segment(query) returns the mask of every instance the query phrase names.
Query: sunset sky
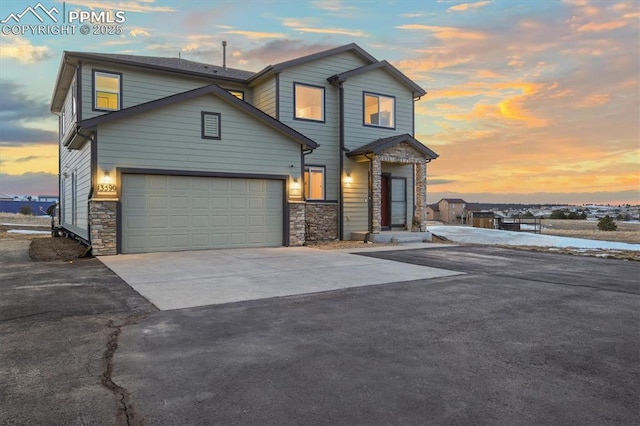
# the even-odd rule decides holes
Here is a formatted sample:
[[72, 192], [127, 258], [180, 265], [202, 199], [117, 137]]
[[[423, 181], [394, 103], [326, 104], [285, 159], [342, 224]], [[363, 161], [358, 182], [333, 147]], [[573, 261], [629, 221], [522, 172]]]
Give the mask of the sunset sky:
[[[445, 0], [387, 1], [287, 1], [69, 0], [65, 2], [41, 0], [43, 7], [69, 10], [124, 10], [123, 35], [34, 35], [30, 33], [2, 35], [0, 55], [0, 119], [0, 192], [12, 194], [57, 194], [57, 118], [49, 112], [49, 103], [63, 50], [181, 57], [221, 65], [221, 40], [228, 41], [227, 66], [254, 71], [295, 57], [354, 42], [379, 60], [386, 59], [429, 92], [416, 105], [416, 137], [441, 156], [429, 165], [429, 203], [444, 197], [460, 197], [469, 202], [592, 203], [640, 203], [640, 1], [537, 0], [449, 1]], [[5, 1], [0, 2], [0, 20], [5, 20], [39, 1]], [[39, 24], [35, 17], [25, 15], [20, 24]]]

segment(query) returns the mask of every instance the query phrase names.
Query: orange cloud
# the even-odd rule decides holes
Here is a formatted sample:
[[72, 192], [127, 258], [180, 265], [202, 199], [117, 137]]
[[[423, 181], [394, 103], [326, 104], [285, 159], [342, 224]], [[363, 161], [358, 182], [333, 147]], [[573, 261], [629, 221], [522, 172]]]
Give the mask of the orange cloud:
[[599, 93], [594, 93], [583, 98], [583, 100], [577, 105], [580, 107], [590, 107], [597, 106], [609, 103], [611, 97], [607, 94]]
[[492, 2], [490, 1], [478, 1], [480, 2], [472, 3], [464, 3], [453, 6], [448, 9], [448, 11], [465, 11], [471, 9], [476, 9], [489, 4]]
[[581, 26], [576, 29], [580, 32], [594, 32], [607, 31], [616, 29], [624, 27], [628, 24], [624, 21], [608, 21], [610, 22], [596, 23], [592, 22]]
[[285, 34], [281, 33], [265, 32], [251, 31], [235, 30], [231, 30], [226, 33], [235, 34], [244, 36], [249, 39], [257, 39], [278, 38], [284, 38]]
[[487, 35], [481, 32], [477, 31], [464, 30], [453, 27], [445, 27], [416, 24], [406, 24], [395, 27], [395, 28], [405, 30], [412, 30], [427, 31], [433, 33], [436, 38], [441, 39], [453, 39], [476, 40], [483, 40], [487, 38]]

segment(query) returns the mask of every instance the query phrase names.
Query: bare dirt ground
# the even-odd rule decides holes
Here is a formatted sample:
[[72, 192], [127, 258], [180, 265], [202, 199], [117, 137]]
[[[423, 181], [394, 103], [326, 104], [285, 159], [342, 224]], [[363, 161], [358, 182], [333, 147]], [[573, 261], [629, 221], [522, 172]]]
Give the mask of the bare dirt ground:
[[[13, 240], [20, 239], [24, 239], [31, 240], [29, 254], [32, 260], [37, 261], [71, 261], [80, 257], [87, 255], [87, 246], [75, 240], [62, 237], [53, 238], [50, 233], [51, 227], [51, 219], [47, 216], [33, 216], [17, 214], [4, 213], [0, 213], [0, 244], [2, 244], [2, 240], [9, 239]], [[25, 234], [8, 232], [12, 230], [44, 231], [48, 234]]]
[[632, 243], [640, 243], [640, 224], [636, 223], [616, 222], [618, 229], [617, 231], [599, 231], [597, 225], [597, 221], [577, 220], [543, 219], [542, 222], [542, 235], [551, 235], [598, 240]]

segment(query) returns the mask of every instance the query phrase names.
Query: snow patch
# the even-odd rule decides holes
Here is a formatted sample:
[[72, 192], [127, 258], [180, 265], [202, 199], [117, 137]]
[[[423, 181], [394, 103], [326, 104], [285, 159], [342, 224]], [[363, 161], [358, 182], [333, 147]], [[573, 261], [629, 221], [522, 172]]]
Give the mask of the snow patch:
[[477, 244], [508, 245], [531, 246], [588, 249], [627, 250], [636, 251], [640, 251], [640, 244], [635, 244], [565, 237], [518, 232], [478, 228], [455, 226], [429, 226], [427, 230], [435, 235], [445, 237], [453, 242]]

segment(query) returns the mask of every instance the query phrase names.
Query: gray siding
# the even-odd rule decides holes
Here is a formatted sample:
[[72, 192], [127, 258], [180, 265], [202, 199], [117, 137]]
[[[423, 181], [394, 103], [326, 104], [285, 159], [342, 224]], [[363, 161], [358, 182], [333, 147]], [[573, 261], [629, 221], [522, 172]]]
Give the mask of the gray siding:
[[76, 78], [74, 77], [68, 92], [67, 93], [63, 105], [62, 114], [59, 118], [61, 126], [59, 130], [60, 141], [63, 141], [71, 132], [75, 128], [75, 124], [77, 121], [77, 109], [75, 112], [73, 111], [74, 99], [73, 95], [75, 90]]
[[159, 73], [154, 73], [147, 70], [138, 70], [127, 67], [120, 67], [99, 63], [83, 63], [82, 72], [82, 120], [88, 119], [106, 113], [101, 111], [93, 111], [93, 90], [92, 86], [93, 70], [122, 73], [122, 107], [126, 108], [207, 85], [212, 83], [212, 81], [180, 75], [173, 76]]
[[[331, 200], [337, 200], [339, 196], [340, 175], [339, 166], [339, 93], [338, 88], [328, 83], [327, 78], [335, 74], [350, 70], [365, 65], [364, 61], [350, 51], [337, 55], [287, 69], [280, 74], [280, 86], [279, 90], [280, 102], [279, 120], [299, 131], [318, 143], [320, 147], [305, 157], [306, 164], [322, 165], [326, 166], [326, 199]], [[294, 82], [302, 83], [325, 87], [325, 123], [297, 120], [293, 119], [294, 113], [293, 86]]]
[[[300, 145], [264, 124], [257, 121], [244, 112], [213, 96], [205, 96], [183, 102], [100, 126], [98, 130], [98, 155], [99, 169], [113, 170], [117, 167], [143, 168], [175, 170], [289, 175], [292, 170], [301, 170]], [[201, 139], [201, 111], [221, 113], [221, 140]]]
[[344, 231], [343, 239], [350, 239], [350, 232], [365, 232], [369, 230], [369, 225], [368, 221], [369, 215], [369, 191], [368, 187], [369, 173], [369, 162], [361, 162], [357, 163], [349, 159], [345, 159], [345, 171], [349, 173], [352, 178], [352, 183], [344, 185], [344, 217], [343, 221]]
[[[411, 91], [381, 68], [367, 73], [353, 77], [344, 83], [345, 91], [345, 146], [349, 149], [354, 149], [378, 139], [406, 133], [413, 134], [413, 95]], [[363, 125], [363, 91], [390, 96], [395, 96], [395, 129], [390, 129], [366, 126]]]
[[252, 102], [254, 106], [271, 116], [271, 117], [275, 118], [277, 117], [276, 110], [276, 79], [273, 78], [257, 85], [252, 88]]
[[[60, 222], [62, 226], [74, 232], [84, 238], [89, 240], [88, 229], [88, 207], [89, 195], [91, 188], [91, 144], [86, 142], [80, 150], [70, 150], [64, 147], [60, 149], [61, 178], [60, 199], [62, 215]], [[72, 177], [75, 171], [76, 177], [76, 199], [74, 205], [73, 198], [73, 181]]]
[[[369, 230], [368, 216], [369, 214], [369, 192], [368, 188], [369, 172], [369, 162], [355, 162], [349, 159], [345, 159], [345, 171], [349, 173], [352, 178], [352, 183], [344, 185], [344, 234], [343, 238], [348, 239], [351, 232], [365, 232]], [[382, 163], [382, 173], [390, 173], [392, 177], [406, 178], [406, 219], [407, 229], [411, 229], [414, 205], [414, 188], [413, 165]]]

